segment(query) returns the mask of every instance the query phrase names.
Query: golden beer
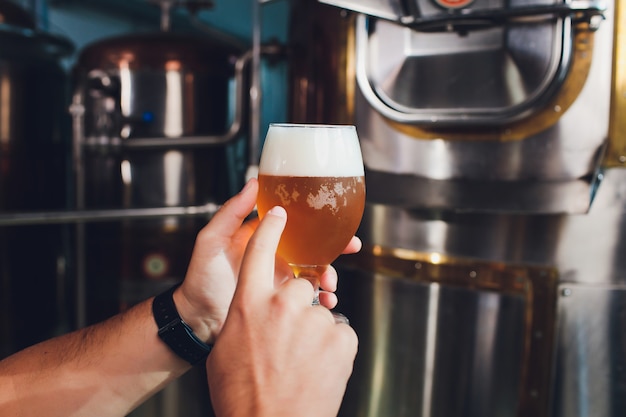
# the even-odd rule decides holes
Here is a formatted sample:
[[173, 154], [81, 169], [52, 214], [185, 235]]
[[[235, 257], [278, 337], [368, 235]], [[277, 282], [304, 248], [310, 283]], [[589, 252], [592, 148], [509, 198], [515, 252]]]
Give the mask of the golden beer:
[[319, 279], [325, 268], [341, 254], [358, 228], [365, 205], [365, 192], [364, 169], [358, 137], [354, 126], [336, 125], [271, 124], [265, 138], [259, 166], [259, 193], [257, 199], [257, 209], [262, 218], [273, 206], [282, 206], [287, 212], [287, 221], [278, 248], [278, 254], [291, 265], [295, 276], [309, 280], [314, 287], [316, 294], [312, 304], [318, 304]]
[[282, 206], [287, 212], [287, 223], [279, 244], [278, 253], [288, 263], [301, 266], [328, 265], [337, 258], [355, 233], [361, 220], [365, 202], [365, 184], [363, 176], [329, 177], [278, 176], [259, 174], [259, 193], [257, 201], [258, 212], [261, 217], [274, 206]]

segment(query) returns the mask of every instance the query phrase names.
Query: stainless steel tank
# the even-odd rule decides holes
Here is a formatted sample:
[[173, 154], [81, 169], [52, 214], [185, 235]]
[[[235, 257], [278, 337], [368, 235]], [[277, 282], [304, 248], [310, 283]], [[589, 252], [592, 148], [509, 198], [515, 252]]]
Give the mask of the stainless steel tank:
[[298, 122], [355, 123], [365, 159], [368, 202], [359, 234], [366, 245], [361, 253], [340, 259], [339, 308], [348, 315], [360, 338], [360, 348], [340, 416], [617, 416], [623, 414], [626, 382], [624, 351], [625, 264], [621, 255], [624, 237], [624, 165], [623, 94], [623, 14], [618, 3], [528, 1], [323, 1], [294, 2], [292, 38], [291, 119]]
[[[70, 139], [70, 120], [66, 112], [69, 101], [67, 77], [59, 61], [73, 51], [73, 45], [66, 39], [38, 30], [30, 14], [10, 1], [0, 1], [0, 211], [4, 213], [66, 209], [69, 205]], [[68, 329], [72, 321], [72, 310], [67, 302], [72, 293], [68, 272], [69, 231], [63, 226], [47, 225], [26, 227], [0, 227], [0, 358]]]
[[[75, 88], [72, 106], [77, 210], [116, 210], [122, 215], [115, 220], [77, 225], [77, 247], [79, 299], [78, 312], [80, 326], [96, 322], [162, 291], [183, 279], [197, 232], [208, 219], [189, 216], [164, 216], [148, 219], [123, 216], [125, 210], [196, 207], [222, 203], [242, 185], [247, 161], [245, 136], [242, 129], [245, 110], [242, 99], [244, 52], [240, 45], [219, 38], [167, 32], [132, 34], [98, 41], [82, 50], [73, 71]], [[198, 367], [132, 412], [133, 416], [206, 416], [210, 411], [204, 368]]]

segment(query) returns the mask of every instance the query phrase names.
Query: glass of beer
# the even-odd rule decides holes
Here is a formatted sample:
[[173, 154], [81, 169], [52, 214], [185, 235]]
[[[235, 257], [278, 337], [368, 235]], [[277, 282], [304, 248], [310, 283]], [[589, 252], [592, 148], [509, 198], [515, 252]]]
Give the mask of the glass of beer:
[[264, 143], [259, 166], [259, 192], [257, 202], [258, 213], [261, 218], [274, 206], [282, 206], [287, 212], [287, 222], [278, 247], [278, 253], [291, 267], [296, 277], [309, 279], [315, 289], [314, 305], [319, 303], [319, 276], [342, 252], [357, 230], [363, 214], [365, 199], [364, 167], [356, 127], [348, 125], [291, 124], [270, 124]]

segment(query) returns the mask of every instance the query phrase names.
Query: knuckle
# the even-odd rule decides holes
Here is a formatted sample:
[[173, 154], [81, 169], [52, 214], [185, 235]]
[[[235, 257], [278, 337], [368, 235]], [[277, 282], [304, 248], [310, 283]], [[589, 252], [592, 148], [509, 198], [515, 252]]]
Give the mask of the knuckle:
[[309, 307], [310, 303], [313, 298], [313, 289], [310, 283], [305, 280], [295, 279], [288, 279], [275, 293], [272, 300], [273, 307], [279, 312], [287, 312], [291, 315], [298, 311]]
[[313, 286], [310, 282], [305, 279], [301, 278], [294, 278], [289, 280], [285, 283], [284, 287], [287, 293], [298, 301], [299, 305], [307, 305], [306, 303], [310, 304], [313, 299], [314, 295], [314, 291]]

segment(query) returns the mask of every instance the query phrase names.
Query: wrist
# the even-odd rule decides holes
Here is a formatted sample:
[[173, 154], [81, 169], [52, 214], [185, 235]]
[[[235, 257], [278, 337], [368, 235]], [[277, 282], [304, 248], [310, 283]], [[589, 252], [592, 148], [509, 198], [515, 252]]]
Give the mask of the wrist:
[[152, 306], [153, 316], [158, 328], [158, 336], [176, 355], [193, 365], [205, 360], [211, 351], [212, 347], [199, 338], [194, 331], [185, 321], [180, 315], [174, 300], [174, 292], [181, 285], [179, 284], [167, 291], [158, 295], [153, 299]]
[[177, 287], [172, 296], [177, 310], [180, 316], [193, 331], [196, 336], [205, 343], [210, 344], [215, 343], [216, 337], [221, 327], [221, 323], [211, 317], [203, 310], [198, 308], [185, 296], [184, 291], [180, 286]]

